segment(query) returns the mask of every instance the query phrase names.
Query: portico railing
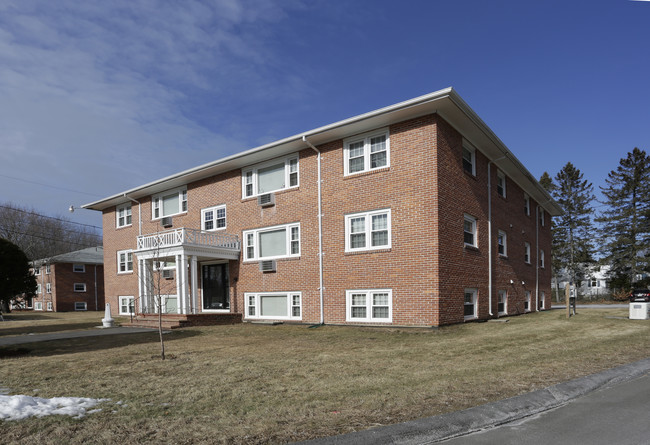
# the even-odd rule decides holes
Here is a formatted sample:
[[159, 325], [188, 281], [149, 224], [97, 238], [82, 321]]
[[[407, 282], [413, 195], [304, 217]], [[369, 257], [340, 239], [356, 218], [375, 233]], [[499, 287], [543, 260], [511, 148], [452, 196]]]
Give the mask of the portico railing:
[[185, 246], [222, 248], [240, 251], [240, 242], [238, 236], [217, 232], [207, 232], [199, 230], [187, 228], [178, 228], [147, 235], [141, 235], [137, 237], [137, 250], [142, 251], [156, 249]]

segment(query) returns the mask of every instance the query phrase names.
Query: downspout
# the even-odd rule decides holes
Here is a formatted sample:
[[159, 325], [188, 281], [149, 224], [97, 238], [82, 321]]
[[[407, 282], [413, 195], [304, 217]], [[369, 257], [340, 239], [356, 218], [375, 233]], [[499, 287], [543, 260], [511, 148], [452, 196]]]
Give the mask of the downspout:
[[491, 165], [495, 162], [506, 158], [506, 155], [493, 161], [489, 161], [487, 167], [487, 172], [488, 178], [487, 182], [488, 206], [488, 287], [489, 315], [493, 317], [492, 306], [493, 269], [492, 236], [492, 202], [491, 197], [492, 193], [491, 182]]
[[95, 263], [94, 270], [94, 281], [95, 299], [95, 303], [96, 309], [94, 310], [98, 311], [98, 296], [97, 277], [97, 266]]
[[536, 207], [536, 281], [535, 285], [536, 299], [536, 311], [539, 311], [539, 269], [540, 265], [539, 262], [539, 231], [540, 209], [539, 203]]
[[319, 282], [320, 304], [320, 325], [324, 325], [324, 295], [323, 272], [323, 241], [322, 218], [322, 192], [321, 169], [321, 153], [303, 134], [302, 140], [317, 153], [317, 165], [318, 175], [317, 179], [318, 187], [318, 216], [319, 238]]
[[124, 193], [123, 196], [128, 199], [138, 204], [139, 228], [139, 234], [141, 237], [142, 233], [142, 227], [141, 208], [141, 203], [138, 201], [126, 195], [128, 194]]

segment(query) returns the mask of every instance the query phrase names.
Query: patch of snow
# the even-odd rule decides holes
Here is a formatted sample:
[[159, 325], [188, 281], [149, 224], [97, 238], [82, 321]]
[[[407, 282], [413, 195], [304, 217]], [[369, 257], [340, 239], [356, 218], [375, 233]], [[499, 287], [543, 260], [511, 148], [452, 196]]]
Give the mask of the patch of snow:
[[66, 397], [57, 397], [50, 399], [20, 395], [6, 396], [8, 395], [0, 395], [0, 420], [19, 420], [34, 416], [38, 417], [42, 417], [50, 415], [68, 415], [76, 418], [80, 418], [87, 414], [101, 411], [101, 409], [90, 409], [102, 402], [111, 400], [109, 399], [101, 399]]

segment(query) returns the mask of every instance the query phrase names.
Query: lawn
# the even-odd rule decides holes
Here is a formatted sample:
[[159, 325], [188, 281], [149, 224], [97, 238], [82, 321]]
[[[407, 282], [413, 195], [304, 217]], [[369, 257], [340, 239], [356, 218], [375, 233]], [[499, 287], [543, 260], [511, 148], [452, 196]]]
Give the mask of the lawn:
[[156, 332], [24, 345], [30, 351], [27, 355], [0, 360], [2, 371], [0, 383], [14, 394], [77, 397], [110, 398], [101, 411], [80, 419], [58, 416], [1, 422], [2, 440], [8, 443], [228, 443], [281, 443], [349, 432], [454, 411], [527, 392], [650, 356], [650, 321], [626, 320], [627, 309], [584, 310], [567, 322], [564, 311], [552, 311], [511, 318], [508, 322], [471, 323], [436, 329], [417, 329], [249, 325], [191, 328], [166, 334], [167, 361], [160, 361]]

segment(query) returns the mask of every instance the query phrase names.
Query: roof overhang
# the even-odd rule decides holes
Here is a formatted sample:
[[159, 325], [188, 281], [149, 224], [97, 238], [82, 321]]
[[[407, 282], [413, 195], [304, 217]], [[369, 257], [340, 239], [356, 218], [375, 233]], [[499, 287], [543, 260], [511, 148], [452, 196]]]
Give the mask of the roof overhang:
[[181, 186], [209, 177], [255, 164], [266, 160], [296, 152], [309, 147], [304, 141], [303, 137], [316, 146], [410, 119], [430, 114], [437, 113], [456, 129], [471, 143], [524, 190], [548, 212], [554, 216], [561, 215], [562, 209], [541, 186], [533, 176], [458, 94], [452, 87], [360, 115], [252, 149], [163, 178], [100, 200], [83, 205], [83, 208], [101, 211], [110, 207], [126, 202], [129, 198], [137, 200], [166, 190]]

